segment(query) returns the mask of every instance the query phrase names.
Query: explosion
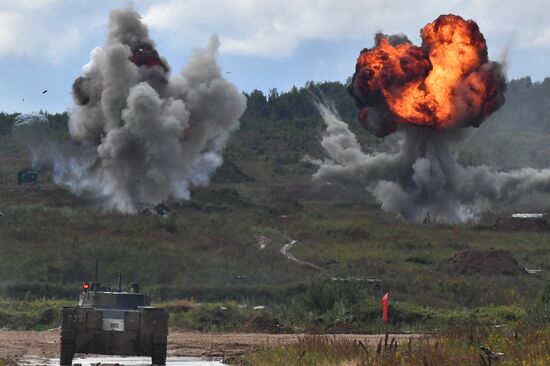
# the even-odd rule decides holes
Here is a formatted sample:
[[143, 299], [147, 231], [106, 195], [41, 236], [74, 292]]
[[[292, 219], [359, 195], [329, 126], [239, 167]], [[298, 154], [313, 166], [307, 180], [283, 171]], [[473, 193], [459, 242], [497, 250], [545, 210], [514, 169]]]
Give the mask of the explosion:
[[53, 147], [46, 151], [34, 151], [35, 165], [48, 164], [53, 166], [54, 178], [57, 183], [65, 185], [78, 194], [87, 192], [98, 198], [106, 209], [133, 214], [143, 205], [154, 205], [171, 198], [188, 199], [190, 186], [206, 185], [212, 173], [222, 162], [221, 153], [231, 132], [238, 128], [239, 120], [246, 108], [246, 99], [231, 83], [224, 79], [216, 60], [219, 41], [216, 35], [212, 37], [206, 49], [197, 49], [180, 75], [172, 76], [167, 62], [161, 58], [138, 13], [130, 7], [111, 11], [107, 41], [104, 45], [93, 50], [90, 62], [83, 67], [82, 75], [75, 80], [72, 92], [76, 105], [70, 114], [69, 129], [72, 145]]
[[437, 131], [444, 131], [452, 127], [479, 126], [483, 119], [504, 104], [505, 79], [500, 64], [488, 61], [487, 50], [485, 40], [476, 23], [470, 20], [466, 21], [457, 15], [444, 15], [424, 27], [421, 31], [422, 47], [415, 46], [404, 36], [387, 36], [379, 33], [375, 36], [375, 48], [363, 50], [358, 59], [355, 72], [350, 87], [350, 91], [360, 109], [360, 123], [379, 138], [395, 131], [400, 125], [409, 124], [427, 127]]
[[457, 15], [444, 15], [421, 29], [422, 47], [415, 46], [403, 35], [375, 35], [375, 47], [361, 51], [349, 90], [359, 109], [359, 121], [373, 135], [383, 137], [396, 131], [403, 137], [392, 152], [365, 153], [346, 123], [340, 120], [334, 108], [326, 103], [317, 105], [327, 129], [321, 143], [326, 155], [326, 159], [312, 161], [320, 167], [313, 178], [327, 182], [339, 182], [349, 185], [359, 185], [371, 193], [385, 211], [396, 213], [403, 221], [418, 222], [428, 218], [433, 221], [449, 223], [475, 221], [483, 211], [504, 211], [520, 207], [527, 210], [542, 209], [545, 201], [541, 197], [550, 193], [550, 169], [539, 170], [528, 168], [502, 173], [486, 166], [464, 166], [457, 161], [454, 147], [464, 136], [462, 127], [478, 127], [484, 118], [504, 104], [505, 79], [500, 63], [488, 61], [486, 42], [475, 21], [466, 21]]

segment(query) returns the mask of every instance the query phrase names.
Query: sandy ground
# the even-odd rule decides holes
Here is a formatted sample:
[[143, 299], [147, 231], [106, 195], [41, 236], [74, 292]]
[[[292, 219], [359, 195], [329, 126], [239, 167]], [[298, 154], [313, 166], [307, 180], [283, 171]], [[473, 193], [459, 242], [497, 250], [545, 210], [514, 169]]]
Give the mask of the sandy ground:
[[[232, 333], [210, 333], [186, 332], [171, 330], [169, 334], [168, 356], [178, 356], [209, 357], [222, 358], [245, 353], [261, 345], [267, 345], [288, 344], [296, 341], [300, 335], [278, 334]], [[29, 331], [16, 331], [0, 330], [0, 358], [16, 363], [24, 357], [33, 356], [41, 358], [49, 358], [58, 357], [59, 347], [59, 330], [54, 330], [41, 332]], [[334, 337], [372, 342], [377, 342], [384, 335], [349, 335], [334, 335]], [[408, 342], [409, 338], [415, 338], [419, 335], [395, 335], [398, 342]], [[395, 337], [390, 334], [390, 338]]]

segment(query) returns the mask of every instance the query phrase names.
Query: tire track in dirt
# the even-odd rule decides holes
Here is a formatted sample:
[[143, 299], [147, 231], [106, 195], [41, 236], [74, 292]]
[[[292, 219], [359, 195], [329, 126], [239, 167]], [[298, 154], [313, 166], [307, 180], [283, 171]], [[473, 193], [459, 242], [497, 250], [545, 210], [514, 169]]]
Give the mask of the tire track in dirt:
[[291, 253], [290, 252], [291, 248], [297, 243], [297, 240], [289, 239], [289, 242], [282, 246], [280, 250], [280, 253], [288, 259], [300, 265], [308, 267], [319, 271], [326, 272], [326, 269], [323, 268], [313, 263], [301, 260], [297, 258]]

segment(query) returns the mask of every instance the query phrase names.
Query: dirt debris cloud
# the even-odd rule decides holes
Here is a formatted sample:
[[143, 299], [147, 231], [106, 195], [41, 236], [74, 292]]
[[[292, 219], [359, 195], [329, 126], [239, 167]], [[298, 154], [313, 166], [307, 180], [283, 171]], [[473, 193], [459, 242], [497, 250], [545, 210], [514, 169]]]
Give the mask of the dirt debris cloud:
[[89, 63], [82, 68], [82, 75], [73, 83], [73, 95], [76, 105], [70, 114], [69, 125], [70, 136], [75, 145], [68, 148], [51, 149], [38, 158], [36, 164], [50, 163], [53, 167], [55, 182], [68, 186], [74, 193], [90, 192], [100, 200], [106, 209], [132, 214], [143, 204], [156, 204], [169, 198], [184, 199], [189, 198], [189, 187], [207, 184], [212, 173], [222, 162], [221, 153], [231, 132], [238, 128], [239, 120], [246, 108], [246, 99], [233, 84], [223, 78], [216, 59], [220, 43], [217, 36], [212, 36], [206, 48], [196, 50], [179, 75], [171, 76], [168, 64], [158, 53], [139, 14], [131, 6], [111, 12], [106, 43], [92, 51]]
[[365, 153], [348, 125], [340, 119], [332, 107], [321, 103], [318, 107], [326, 125], [326, 133], [320, 141], [327, 158], [320, 160], [311, 160], [319, 167], [313, 178], [325, 182], [343, 183], [349, 185], [360, 185], [373, 195], [384, 211], [396, 213], [406, 222], [421, 222], [429, 216], [432, 221], [447, 223], [453, 223], [474, 221], [485, 211], [501, 212], [516, 209], [544, 210], [550, 193], [550, 169], [539, 170], [532, 168], [501, 172], [486, 166], [465, 166], [457, 162], [453, 149], [455, 142], [460, 140], [460, 129], [443, 134], [427, 129], [410, 126], [404, 127], [398, 133], [403, 136], [393, 152]]

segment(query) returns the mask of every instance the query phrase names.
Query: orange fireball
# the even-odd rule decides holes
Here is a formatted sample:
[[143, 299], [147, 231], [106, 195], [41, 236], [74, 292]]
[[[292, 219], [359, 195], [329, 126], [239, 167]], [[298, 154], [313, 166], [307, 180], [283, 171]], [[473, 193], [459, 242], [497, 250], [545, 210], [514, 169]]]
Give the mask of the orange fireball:
[[429, 127], [438, 131], [443, 131], [454, 126], [478, 126], [485, 117], [500, 107], [504, 102], [503, 93], [506, 87], [501, 65], [488, 60], [486, 42], [476, 23], [471, 20], [467, 21], [457, 15], [442, 15], [421, 30], [422, 46], [418, 48], [403, 36], [389, 36], [377, 34], [375, 40], [375, 48], [363, 50], [358, 59], [350, 90], [360, 110], [360, 121], [369, 131], [378, 136], [384, 136], [396, 130], [399, 125], [410, 124]]

